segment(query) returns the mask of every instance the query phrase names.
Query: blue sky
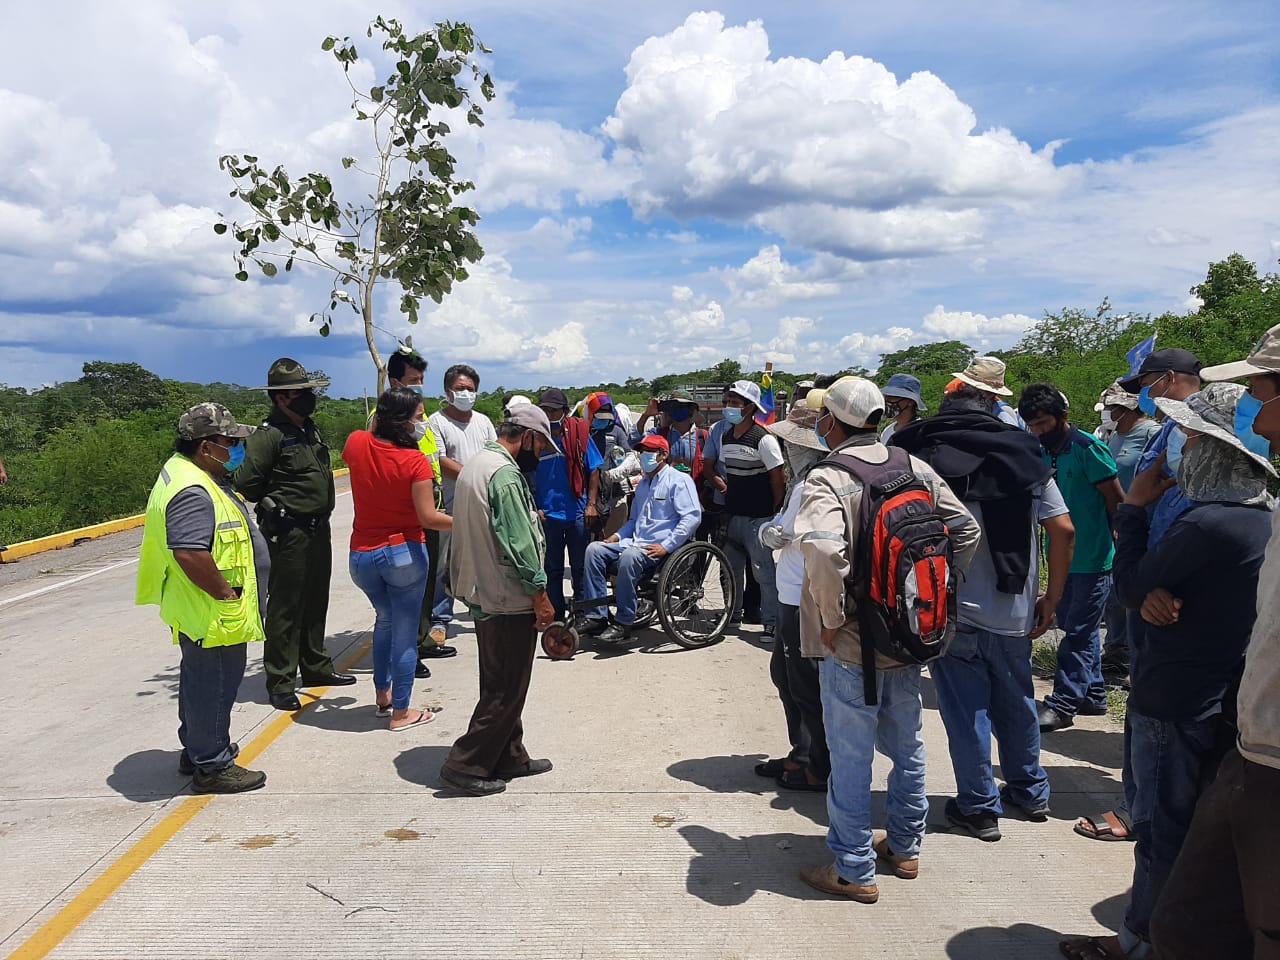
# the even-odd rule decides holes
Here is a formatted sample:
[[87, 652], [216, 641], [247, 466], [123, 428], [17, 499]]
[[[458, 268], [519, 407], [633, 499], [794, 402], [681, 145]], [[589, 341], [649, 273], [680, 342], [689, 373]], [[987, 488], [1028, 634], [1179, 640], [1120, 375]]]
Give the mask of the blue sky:
[[[769, 359], [785, 370], [837, 369], [913, 343], [958, 336], [978, 347], [1008, 346], [1047, 309], [1095, 306], [1106, 295], [1120, 311], [1186, 310], [1208, 263], [1236, 250], [1270, 270], [1280, 255], [1280, 64], [1274, 43], [1280, 12], [1275, 3], [894, 3], [722, 4], [719, 8], [666, 1], [624, 7], [554, 0], [536, 5], [477, 1], [433, 5], [432, 17], [466, 19], [493, 52], [487, 64], [500, 88], [482, 131], [463, 130], [452, 145], [464, 174], [474, 179], [486, 257], [455, 293], [411, 330], [385, 297], [380, 347], [409, 332], [437, 372], [456, 360], [475, 364], [486, 386], [572, 385], [691, 369], [730, 356], [755, 369]], [[362, 144], [339, 68], [318, 46], [327, 33], [360, 36], [376, 12], [422, 27], [421, 6], [397, 1], [374, 8], [331, 0], [267, 5], [231, 0], [214, 8], [141, 0], [126, 7], [86, 3], [26, 5], [5, 15], [13, 43], [0, 73], [0, 382], [29, 386], [75, 378], [86, 359], [134, 360], [167, 377], [260, 384], [273, 358], [286, 353], [335, 376], [335, 392], [356, 396], [375, 379], [354, 319], [321, 340], [306, 319], [327, 303], [323, 278], [294, 273], [288, 281], [236, 283], [229, 241], [210, 232], [217, 211], [235, 215], [216, 158], [251, 151], [268, 163], [328, 171]]]

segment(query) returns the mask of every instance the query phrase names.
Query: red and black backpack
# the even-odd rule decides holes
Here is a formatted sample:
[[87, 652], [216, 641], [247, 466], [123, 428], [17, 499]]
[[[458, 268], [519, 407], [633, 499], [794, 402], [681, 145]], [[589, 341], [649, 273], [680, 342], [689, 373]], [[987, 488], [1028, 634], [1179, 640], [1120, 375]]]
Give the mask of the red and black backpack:
[[925, 664], [943, 655], [955, 633], [956, 591], [952, 546], [947, 525], [938, 512], [930, 489], [913, 473], [907, 451], [891, 446], [886, 464], [872, 464], [845, 454], [831, 454], [823, 461], [848, 471], [863, 484], [859, 546], [847, 584], [856, 604], [861, 637], [865, 700], [869, 706], [877, 703], [875, 669], [877, 651], [904, 664]]

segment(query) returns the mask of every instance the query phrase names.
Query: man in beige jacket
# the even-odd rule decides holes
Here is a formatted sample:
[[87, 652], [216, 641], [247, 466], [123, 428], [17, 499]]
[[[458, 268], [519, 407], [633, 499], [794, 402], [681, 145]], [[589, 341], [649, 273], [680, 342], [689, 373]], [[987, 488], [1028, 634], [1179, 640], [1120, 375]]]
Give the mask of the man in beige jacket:
[[[801, 597], [801, 655], [825, 657], [820, 669], [823, 705], [832, 769], [828, 782], [829, 846], [836, 860], [802, 869], [801, 878], [815, 889], [869, 904], [878, 900], [874, 866], [877, 856], [887, 860], [899, 878], [915, 878], [927, 811], [919, 665], [898, 663], [877, 654], [876, 673], [877, 705], [866, 705], [858, 618], [845, 584], [859, 551], [863, 486], [845, 469], [821, 462], [808, 473], [795, 530], [803, 552], [805, 569]], [[820, 410], [815, 430], [825, 447], [873, 464], [885, 464], [890, 454], [877, 435], [886, 404], [876, 385], [862, 378], [847, 377], [826, 390], [810, 391], [806, 402]], [[980, 527], [947, 484], [923, 461], [911, 457], [913, 473], [928, 486], [938, 512], [949, 527], [956, 573], [966, 570], [981, 539]], [[874, 837], [871, 827], [871, 786], [873, 753], [878, 747], [894, 764], [888, 780], [888, 833]]]

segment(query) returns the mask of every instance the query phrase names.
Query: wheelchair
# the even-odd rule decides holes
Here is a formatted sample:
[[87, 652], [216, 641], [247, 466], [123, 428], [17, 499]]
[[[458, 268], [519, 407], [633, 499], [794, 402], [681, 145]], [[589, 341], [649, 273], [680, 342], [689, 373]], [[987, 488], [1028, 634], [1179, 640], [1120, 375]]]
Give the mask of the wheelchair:
[[[658, 620], [669, 639], [683, 648], [694, 649], [709, 646], [721, 640], [737, 604], [737, 589], [726, 555], [717, 545], [692, 539], [661, 560], [658, 566], [637, 583], [637, 611], [632, 630], [648, 627]], [[546, 656], [555, 660], [570, 660], [579, 649], [578, 615], [589, 609], [607, 605], [615, 600], [615, 594], [611, 593], [602, 598], [588, 601], [574, 600], [570, 607], [574, 616], [551, 624], [542, 632], [541, 645]]]

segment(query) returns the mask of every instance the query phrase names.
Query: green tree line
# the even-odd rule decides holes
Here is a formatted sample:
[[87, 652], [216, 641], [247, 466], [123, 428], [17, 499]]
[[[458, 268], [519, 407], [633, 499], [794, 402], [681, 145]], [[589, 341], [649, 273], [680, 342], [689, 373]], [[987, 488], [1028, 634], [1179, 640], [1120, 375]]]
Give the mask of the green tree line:
[[[140, 512], [161, 464], [171, 452], [177, 418], [189, 405], [209, 399], [224, 404], [243, 422], [260, 423], [270, 409], [264, 391], [226, 383], [201, 384], [163, 379], [135, 363], [85, 362], [81, 378], [32, 391], [0, 385], [0, 450], [12, 482], [0, 487], [0, 545], [13, 543]], [[1152, 315], [1116, 312], [1107, 300], [1094, 309], [1066, 308], [1046, 314], [1013, 348], [995, 353], [1008, 363], [1007, 383], [1016, 394], [1026, 384], [1041, 380], [1053, 383], [1070, 398], [1072, 422], [1089, 431], [1099, 424], [1093, 405], [1104, 388], [1128, 371], [1127, 350], [1155, 330], [1159, 347], [1182, 347], [1193, 351], [1207, 366], [1244, 357], [1265, 330], [1280, 321], [1280, 279], [1274, 273], [1259, 277], [1255, 265], [1236, 253], [1210, 266], [1205, 281], [1190, 290], [1203, 301], [1198, 311]], [[909, 372], [921, 379], [925, 401], [935, 411], [946, 383], [976, 355], [976, 348], [957, 340], [915, 345], [882, 356], [874, 376], [881, 384], [894, 372]], [[726, 359], [704, 369], [571, 388], [558, 383], [520, 391], [535, 400], [542, 387], [560, 386], [576, 401], [590, 391], [603, 390], [638, 413], [649, 397], [687, 384], [726, 383], [743, 377], [759, 382], [763, 371], [745, 371], [737, 361]], [[366, 424], [364, 400], [325, 398], [314, 417], [331, 448], [336, 464], [346, 437]], [[842, 371], [773, 371], [774, 390], [792, 393], [796, 382], [823, 373], [869, 373], [854, 369]], [[497, 420], [507, 388], [500, 385], [479, 395], [477, 409]], [[444, 402], [434, 397], [426, 401], [429, 412]]]

